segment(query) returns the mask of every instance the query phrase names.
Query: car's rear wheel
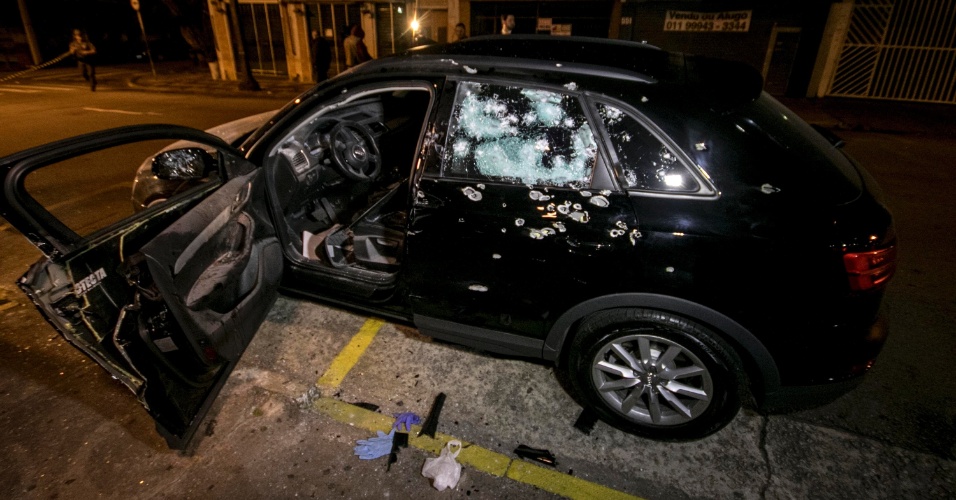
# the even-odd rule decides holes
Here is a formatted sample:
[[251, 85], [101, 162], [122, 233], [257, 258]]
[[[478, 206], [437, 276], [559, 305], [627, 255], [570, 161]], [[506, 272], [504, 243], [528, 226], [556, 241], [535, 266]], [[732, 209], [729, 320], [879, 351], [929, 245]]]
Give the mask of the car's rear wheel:
[[594, 314], [583, 321], [571, 345], [565, 368], [575, 391], [584, 404], [589, 404], [603, 421], [629, 433], [660, 440], [688, 440], [702, 438], [719, 430], [732, 420], [740, 408], [739, 390], [740, 362], [729, 346], [710, 330], [688, 319], [660, 311], [641, 309], [614, 309]]

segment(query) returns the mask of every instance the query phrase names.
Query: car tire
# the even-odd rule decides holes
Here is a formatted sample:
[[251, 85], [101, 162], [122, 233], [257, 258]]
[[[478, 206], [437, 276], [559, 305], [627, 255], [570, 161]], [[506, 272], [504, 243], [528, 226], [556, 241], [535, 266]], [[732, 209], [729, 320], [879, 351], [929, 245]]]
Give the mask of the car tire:
[[594, 314], [584, 319], [572, 341], [565, 366], [566, 374], [579, 401], [593, 409], [602, 420], [623, 431], [656, 440], [681, 441], [703, 438], [721, 429], [735, 417], [741, 406], [738, 394], [742, 372], [741, 363], [731, 348], [711, 330], [686, 318], [661, 311], [644, 309], [613, 309]]

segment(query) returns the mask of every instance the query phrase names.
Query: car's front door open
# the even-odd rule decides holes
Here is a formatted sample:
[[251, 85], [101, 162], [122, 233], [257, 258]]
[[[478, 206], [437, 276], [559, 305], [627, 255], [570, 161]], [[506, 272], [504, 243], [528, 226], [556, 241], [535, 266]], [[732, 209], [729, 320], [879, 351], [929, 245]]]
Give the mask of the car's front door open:
[[[31, 267], [19, 284], [49, 321], [75, 346], [84, 351], [137, 395], [172, 448], [185, 447], [218, 391], [275, 301], [283, 267], [282, 253], [266, 208], [261, 171], [246, 167], [222, 170], [228, 181], [204, 184], [155, 208], [143, 212], [90, 237], [55, 241], [45, 258]], [[30, 156], [12, 168], [5, 168], [3, 212], [21, 232], [46, 235], [48, 240], [57, 240], [55, 228], [47, 232], [49, 214], [26, 202], [17, 173], [32, 168]], [[219, 161], [235, 165], [245, 161], [217, 142]], [[71, 146], [60, 143], [42, 152], [54, 156], [69, 156]]]

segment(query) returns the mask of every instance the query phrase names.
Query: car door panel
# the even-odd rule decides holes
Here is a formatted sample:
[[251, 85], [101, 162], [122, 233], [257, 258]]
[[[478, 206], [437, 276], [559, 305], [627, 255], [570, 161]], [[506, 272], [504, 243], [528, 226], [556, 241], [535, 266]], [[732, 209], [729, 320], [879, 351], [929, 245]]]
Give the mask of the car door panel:
[[[641, 234], [627, 195], [620, 192], [594, 192], [565, 188], [539, 188], [520, 185], [485, 184], [449, 179], [424, 179], [419, 183], [420, 195], [413, 212], [409, 250], [413, 267], [426, 262], [420, 273], [412, 272], [414, 281], [412, 297], [415, 314], [441, 319], [450, 319], [478, 327], [543, 338], [549, 326], [563, 310], [600, 293], [613, 293], [624, 288], [631, 270], [623, 264], [633, 253]], [[463, 193], [470, 190], [483, 193], [478, 202]], [[438, 275], [442, 279], [414, 279]]]
[[427, 156], [424, 173], [416, 184], [408, 245], [412, 308], [416, 317], [457, 322], [481, 329], [542, 339], [560, 312], [598, 293], [612, 293], [625, 282], [629, 266], [623, 265], [633, 252], [641, 233], [627, 194], [611, 183], [605, 153], [600, 153], [582, 100], [565, 89], [527, 87], [509, 83], [461, 82], [446, 92], [439, 121], [447, 128], [439, 137], [446, 144]]
[[[267, 208], [263, 178], [258, 170], [220, 140], [197, 131], [172, 126], [137, 126], [92, 134], [40, 147], [0, 161], [0, 170], [4, 177], [4, 196], [0, 204], [4, 216], [48, 255], [31, 267], [18, 284], [47, 319], [72, 345], [82, 350], [134, 393], [156, 422], [157, 428], [172, 448], [185, 448], [215, 397], [277, 297], [284, 261]], [[189, 139], [203, 142], [217, 150], [223, 176], [234, 176], [223, 184], [209, 182], [85, 238], [72, 233], [24, 191], [24, 176], [50, 163], [120, 144], [160, 138]]]
[[[274, 302], [282, 265], [281, 248], [268, 220], [260, 219], [265, 207], [254, 210], [254, 204], [263, 202], [263, 193], [252, 193], [253, 184], [246, 176], [231, 180], [217, 192], [148, 243], [142, 249], [151, 274], [175, 317], [184, 329], [203, 333], [189, 337], [193, 348], [201, 353], [211, 346], [217, 355], [235, 362]], [[252, 299], [263, 301], [259, 304], [249, 303]], [[272, 288], [269, 294], [262, 290]]]

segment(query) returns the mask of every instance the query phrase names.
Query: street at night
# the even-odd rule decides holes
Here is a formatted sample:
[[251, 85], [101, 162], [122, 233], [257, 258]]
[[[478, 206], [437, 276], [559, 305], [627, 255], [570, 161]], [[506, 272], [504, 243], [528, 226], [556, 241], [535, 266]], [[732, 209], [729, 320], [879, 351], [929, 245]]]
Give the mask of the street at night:
[[[14, 283], [41, 254], [11, 226], [0, 219], [0, 379], [0, 487], [10, 498], [293, 497], [361, 497], [614, 498], [949, 498], [956, 494], [956, 383], [947, 373], [956, 353], [956, 291], [952, 236], [956, 229], [956, 211], [950, 191], [955, 176], [949, 165], [956, 154], [954, 128], [928, 130], [919, 117], [946, 115], [937, 108], [853, 101], [829, 105], [807, 99], [787, 101], [809, 121], [837, 127], [848, 151], [876, 177], [895, 216], [901, 251], [900, 264], [884, 305], [890, 317], [890, 338], [862, 386], [829, 404], [810, 410], [766, 417], [746, 408], [724, 430], [690, 444], [658, 442], [628, 435], [600, 422], [588, 436], [573, 426], [581, 409], [562, 389], [548, 365], [483, 354], [429, 340], [408, 326], [372, 321], [366, 317], [294, 297], [280, 297], [206, 418], [189, 454], [169, 450], [128, 390], [57, 335]], [[0, 85], [0, 156], [85, 132], [141, 123], [179, 124], [201, 129], [282, 106], [298, 90], [285, 86], [271, 94], [231, 91], [222, 96], [183, 87], [184, 78], [151, 78], [141, 66], [102, 67], [100, 88], [90, 93], [73, 69], [42, 70]], [[422, 441], [403, 450], [387, 472], [385, 460], [361, 461], [352, 454], [355, 442], [387, 428], [393, 414], [409, 411], [425, 416], [440, 391], [448, 395], [437, 429], [442, 436], [460, 439], [473, 449], [454, 492], [437, 493], [420, 473], [423, 460], [438, 451]], [[42, 181], [62, 183], [64, 196], [47, 202], [94, 223], [112, 206], [127, 203], [134, 170], [142, 159], [131, 157], [128, 165], [104, 165]], [[553, 469], [519, 459], [511, 452], [521, 444], [551, 451], [558, 461]], [[343, 354], [359, 335], [371, 342], [342, 369]]]

